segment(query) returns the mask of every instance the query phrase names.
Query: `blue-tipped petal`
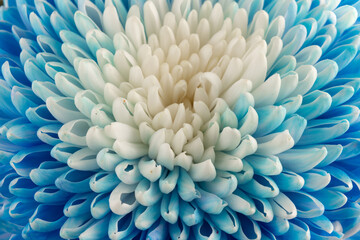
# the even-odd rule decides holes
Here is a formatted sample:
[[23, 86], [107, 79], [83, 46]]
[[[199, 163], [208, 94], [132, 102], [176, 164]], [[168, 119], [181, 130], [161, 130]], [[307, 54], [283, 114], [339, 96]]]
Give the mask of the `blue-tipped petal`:
[[237, 214], [227, 207], [219, 214], [215, 215], [210, 214], [209, 216], [211, 220], [219, 229], [228, 234], [232, 234], [238, 231], [240, 223], [237, 217]]
[[119, 156], [112, 150], [108, 148], [105, 148], [98, 152], [96, 159], [97, 160], [97, 164], [104, 170], [107, 171], [114, 171], [116, 167], [123, 159]]
[[60, 232], [60, 236], [63, 238], [70, 239], [78, 238], [82, 232], [83, 232], [90, 226], [95, 222], [95, 220], [90, 218], [92, 217], [87, 214], [81, 216], [68, 218], [65, 222], [61, 228]]
[[37, 80], [40, 81], [45, 81], [52, 82], [53, 80], [46, 74], [40, 69], [35, 60], [30, 58], [31, 59], [26, 60], [26, 61], [24, 64], [24, 71], [28, 79], [32, 82]]
[[49, 145], [54, 146], [59, 143], [61, 142], [58, 137], [58, 130], [59, 130], [61, 126], [57, 124], [49, 124], [51, 125], [46, 125], [38, 129], [37, 133], [37, 137], [43, 142]]
[[253, 167], [255, 173], [257, 174], [270, 176], [273, 175], [277, 175], [281, 173], [283, 169], [282, 163], [280, 162], [278, 157], [274, 156], [270, 156], [250, 155], [252, 156], [248, 156], [244, 159]]
[[33, 183], [30, 179], [22, 177], [20, 177], [13, 179], [9, 184], [9, 192], [18, 197], [20, 197], [31, 198], [37, 190], [39, 190], [40, 187]]
[[160, 191], [158, 183], [153, 183], [147, 180], [148, 179], [142, 179], [137, 186], [135, 190], [135, 195], [136, 199], [141, 205], [146, 206], [151, 206], [156, 203], [161, 199], [162, 195], [161, 191]]
[[44, 186], [54, 184], [55, 180], [61, 175], [65, 172], [69, 170], [69, 167], [64, 164], [60, 162], [54, 161], [45, 161], [40, 164], [38, 168], [32, 169], [29, 175], [29, 176], [32, 181], [39, 186]]
[[99, 172], [95, 174], [94, 174], [90, 181], [90, 186], [91, 190], [97, 193], [101, 193], [108, 192], [114, 189], [120, 182], [119, 178], [118, 178], [114, 172]]
[[20, 114], [25, 115], [26, 110], [30, 107], [35, 107], [41, 104], [41, 100], [28, 88], [14, 86], [12, 89], [11, 94], [11, 100], [15, 107], [18, 111]]
[[248, 182], [253, 178], [254, 174], [254, 170], [252, 166], [246, 161], [243, 161], [243, 168], [240, 172], [236, 173], [234, 173], [237, 179], [239, 185], [240, 184], [244, 184]]
[[305, 181], [305, 186], [304, 184], [303, 190], [307, 192], [311, 192], [318, 191], [324, 188], [330, 183], [331, 177], [329, 173], [324, 170], [320, 169], [313, 169], [301, 174]]
[[246, 194], [239, 189], [236, 189], [233, 194], [230, 195], [224, 198], [230, 208], [235, 211], [245, 215], [252, 215], [256, 212], [256, 207], [254, 201]]
[[268, 199], [264, 198], [262, 198], [252, 197], [254, 203], [256, 208], [256, 210], [254, 214], [250, 216], [250, 218], [256, 221], [263, 222], [267, 223], [272, 221], [274, 216], [273, 210], [271, 205]]
[[134, 220], [136, 228], [143, 230], [149, 229], [160, 217], [160, 211], [159, 211], [161, 203], [160, 204], [160, 201], [155, 204], [151, 206], [145, 207], [144, 206], [138, 207], [135, 213]]
[[322, 168], [326, 171], [331, 175], [331, 180], [327, 188], [335, 191], [346, 192], [350, 191], [353, 187], [353, 186], [352, 182], [350, 178], [346, 173], [346, 172], [340, 169], [333, 166], [327, 166], [324, 168]]
[[51, 160], [51, 157], [49, 152], [50, 148], [48, 146], [44, 145], [34, 147], [30, 148], [20, 151], [12, 158], [10, 163], [11, 165], [20, 176], [25, 176], [27, 177], [31, 171], [32, 170], [38, 167], [43, 161], [47, 160]]
[[313, 120], [309, 122], [307, 127], [304, 132], [304, 133], [297, 144], [300, 145], [305, 145], [322, 143], [332, 139], [340, 136], [348, 130], [350, 125], [348, 121], [346, 120], [332, 120], [328, 119], [324, 120], [320, 119], [318, 120]]
[[290, 171], [284, 170], [283, 172], [278, 175], [274, 176], [272, 176], [272, 178], [276, 183], [280, 190], [285, 191], [297, 191], [301, 189], [304, 185], [304, 178], [303, 178], [299, 175], [295, 173]]
[[201, 223], [197, 225], [192, 228], [195, 239], [206, 240], [204, 239], [215, 240], [220, 240], [221, 238], [221, 232], [210, 220], [204, 219], [205, 220]]
[[21, 125], [17, 125], [12, 127], [8, 129], [6, 136], [9, 141], [17, 145], [24, 146], [31, 146], [36, 145], [41, 143], [36, 134], [38, 127], [32, 124], [25, 124]]
[[[326, 157], [327, 153], [327, 149], [324, 147], [320, 148], [311, 148], [295, 149], [291, 149], [285, 152], [278, 155], [282, 165], [288, 170], [293, 171], [298, 173], [305, 172], [312, 169], [314, 167], [319, 163]], [[301, 159], [300, 161], [298, 160]]]
[[261, 230], [258, 224], [254, 221], [250, 219], [246, 216], [239, 214], [238, 216], [240, 224], [238, 231], [231, 236], [235, 237], [237, 239], [243, 239], [247, 240], [254, 239], [259, 240], [261, 237]]
[[296, 217], [297, 215], [297, 211], [296, 207], [292, 201], [283, 193], [279, 193], [279, 195], [272, 199], [269, 199], [269, 201], [273, 210], [275, 216], [277, 216], [281, 218], [290, 219], [292, 219]]
[[51, 205], [52, 204], [65, 204], [65, 203], [72, 195], [71, 193], [64, 191], [61, 190], [54, 186], [48, 186], [43, 188], [42, 188], [39, 190], [34, 194], [34, 198], [37, 202]]
[[125, 161], [122, 161], [116, 166], [115, 171], [118, 178], [123, 182], [130, 185], [139, 183], [143, 178], [139, 170], [139, 166], [137, 161], [123, 160]]
[[99, 49], [104, 48], [108, 50], [113, 53], [115, 52], [112, 39], [110, 39], [107, 35], [100, 31], [95, 29], [94, 29], [86, 33], [86, 41], [89, 48], [93, 55], [96, 56]]
[[309, 120], [313, 119], [319, 116], [324, 113], [330, 108], [332, 100], [330, 95], [325, 92], [319, 91], [314, 91], [304, 96], [303, 100], [302, 105], [297, 112], [300, 115]]
[[67, 163], [68, 158], [75, 152], [80, 149], [80, 148], [71, 144], [62, 142], [56, 145], [52, 148], [50, 153], [53, 158], [61, 162], [66, 163]]
[[80, 216], [84, 214], [88, 214], [90, 211], [90, 205], [95, 196], [96, 196], [95, 193], [87, 193], [83, 194], [77, 194], [67, 201], [67, 202], [64, 207], [63, 212], [66, 217], [76, 217]]
[[270, 105], [272, 106], [269, 106], [257, 109], [257, 112], [259, 119], [258, 127], [253, 135], [254, 137], [263, 136], [270, 133], [275, 129], [282, 123], [285, 118], [286, 113], [286, 109], [284, 107], [280, 106], [276, 106]]
[[190, 227], [195, 225], [201, 223], [203, 219], [204, 213], [197, 205], [194, 201], [192, 202], [188, 202], [180, 200], [180, 209], [181, 209], [180, 213], [180, 217], [183, 223], [184, 221], [185, 225]]
[[347, 198], [343, 193], [326, 189], [322, 189], [322, 190], [315, 192], [312, 193], [313, 196], [323, 203], [326, 210], [331, 210], [338, 209], [345, 205], [348, 199]]
[[199, 207], [200, 208], [205, 212], [211, 214], [219, 214], [228, 204], [222, 199], [214, 194], [211, 193], [203, 190], [199, 188], [198, 190], [200, 195], [200, 198], [196, 198], [195, 201]]
[[9, 208], [9, 214], [12, 218], [16, 219], [21, 218], [24, 220], [26, 220], [21, 224], [25, 224], [27, 223], [27, 219], [29, 219], [33, 213], [34, 209], [37, 207], [38, 203], [35, 202], [31, 199], [22, 198], [18, 198], [13, 201], [12, 202]]
[[96, 152], [88, 148], [82, 148], [74, 153], [68, 158], [67, 163], [70, 168], [83, 171], [93, 171], [99, 169], [99, 167], [96, 161]]
[[111, 214], [111, 216], [108, 229], [108, 236], [112, 239], [117, 239], [115, 240], [122, 239], [126, 239], [131, 232], [135, 230], [134, 217], [134, 213], [130, 213], [126, 215], [121, 215], [119, 216], [115, 214]]
[[319, 230], [324, 231], [329, 234], [333, 232], [334, 228], [334, 226], [332, 223], [326, 216], [322, 215], [323, 216], [316, 217], [314, 218], [304, 219], [304, 221], [309, 227], [319, 229]]
[[48, 232], [53, 231], [58, 229], [62, 226], [66, 219], [66, 218], [62, 213], [62, 206], [57, 206], [40, 204], [36, 209], [34, 213], [29, 220], [31, 228], [36, 231], [43, 232]]
[[287, 219], [274, 216], [274, 218], [272, 221], [268, 223], [264, 223], [265, 228], [269, 230], [271, 232], [276, 236], [278, 236], [282, 235], [288, 231], [290, 226], [289, 222]]
[[298, 215], [298, 217], [305, 218], [311, 218], [321, 216], [324, 212], [324, 206], [321, 202], [311, 195], [307, 193], [298, 191], [299, 192], [290, 192], [286, 193], [286, 194], [295, 205], [297, 209]]
[[147, 232], [146, 239], [153, 240], [164, 240], [167, 238], [168, 224], [166, 224], [166, 222], [162, 220], [158, 220]]
[[170, 194], [164, 195], [161, 202], [161, 207], [160, 212], [163, 219], [171, 224], [175, 224], [178, 220], [179, 214], [179, 197], [177, 192], [175, 191], [174, 191]]
[[255, 174], [252, 180], [245, 184], [241, 185], [240, 184], [241, 189], [257, 197], [264, 198], [271, 198], [277, 196], [279, 193], [279, 189], [275, 182], [269, 177]]
[[310, 230], [308, 226], [303, 222], [301, 220], [295, 219], [290, 221], [290, 226], [288, 232], [281, 236], [284, 239], [304, 240], [310, 240]]
[[103, 194], [98, 194], [93, 200], [90, 206], [90, 211], [93, 218], [97, 219], [101, 219], [103, 218], [111, 211], [108, 203], [109, 201], [109, 194], [107, 193], [101, 193]]
[[321, 116], [321, 118], [326, 119], [324, 118], [333, 119], [339, 120], [344, 119], [348, 120], [350, 124], [352, 124], [358, 120], [359, 114], [359, 108], [355, 106], [349, 105], [343, 105], [339, 106], [330, 110]]
[[201, 197], [201, 195], [199, 191], [197, 190], [193, 181], [186, 171], [182, 169], [180, 169], [180, 174], [178, 180], [178, 192], [180, 197], [185, 201], [189, 202], [197, 198]]
[[209, 182], [205, 182], [199, 183], [199, 185], [202, 189], [206, 191], [217, 195], [218, 197], [223, 198], [227, 196], [228, 196], [234, 192], [238, 185], [237, 179], [234, 175], [224, 171], [218, 171], [216, 177], [213, 181]]
[[28, 86], [31, 84], [30, 83], [26, 77], [22, 69], [17, 67], [14, 67], [9, 64], [9, 62], [5, 62], [1, 67], [1, 71], [3, 76], [7, 83], [11, 86], [18, 86], [23, 87]]
[[51, 114], [58, 120], [63, 123], [64, 123], [68, 122], [72, 120], [76, 120], [86, 118], [83, 114], [79, 112], [71, 98], [55, 97], [48, 97], [46, 101], [46, 105]]
[[190, 231], [188, 226], [184, 224], [181, 220], [178, 220], [177, 223], [169, 225], [169, 234], [172, 240], [173, 239], [184, 240], [188, 239], [189, 235], [189, 231]]
[[28, 108], [25, 113], [29, 121], [35, 125], [40, 127], [49, 124], [53, 124], [58, 122], [52, 117], [52, 116], [49, 112], [46, 107], [47, 106], [43, 104], [33, 108]]
[[329, 60], [330, 59], [326, 59], [322, 61], [321, 61], [314, 65], [317, 71], [318, 72], [316, 81], [315, 82], [310, 91], [312, 90], [316, 90], [321, 88], [327, 84], [332, 80], [334, 79], [338, 71], [338, 66], [335, 61]]
[[89, 183], [90, 179], [94, 173], [92, 172], [84, 171], [80, 171], [72, 169], [71, 169], [56, 179], [55, 184], [57, 187], [65, 191], [72, 193], [84, 193], [90, 191], [90, 188]]
[[79, 11], [77, 11], [74, 15], [74, 20], [77, 28], [81, 34], [82, 35], [85, 37], [87, 32], [88, 32], [92, 29], [99, 29], [97, 25], [87, 16], [83, 13]]
[[325, 158], [316, 166], [318, 167], [323, 167], [328, 165], [335, 161], [340, 157], [343, 150], [343, 149], [342, 145], [339, 144], [335, 145], [321, 145], [327, 149], [327, 154]]

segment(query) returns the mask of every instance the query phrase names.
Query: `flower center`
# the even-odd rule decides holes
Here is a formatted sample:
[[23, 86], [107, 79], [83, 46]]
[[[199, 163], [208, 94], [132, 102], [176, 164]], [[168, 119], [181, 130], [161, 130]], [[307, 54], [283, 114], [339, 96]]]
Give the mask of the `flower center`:
[[[264, 38], [264, 29], [267, 25], [268, 15], [260, 11], [251, 25], [247, 30], [247, 13], [242, 9], [238, 10], [232, 19], [224, 15], [222, 5], [205, 2], [199, 11], [193, 10], [186, 16], [170, 11], [161, 18], [157, 12], [152, 11], [153, 3], [149, 2], [144, 5], [144, 26], [137, 15], [128, 17], [125, 27], [125, 33], [117, 33], [114, 37], [114, 44], [117, 49], [113, 61], [120, 74], [120, 87], [123, 97], [114, 101], [113, 112], [118, 122], [123, 122], [132, 129], [129, 137], [116, 140], [114, 150], [123, 158], [137, 158], [148, 152], [148, 157], [155, 160], [159, 164], [171, 170], [177, 165], [189, 170], [197, 164], [207, 170], [210, 175], [209, 180], [216, 176], [214, 164], [217, 151], [230, 151], [239, 146], [241, 139], [237, 117], [232, 110], [240, 95], [247, 93], [262, 83], [266, 76], [267, 44]], [[124, 126], [113, 124], [104, 128], [111, 138], [116, 131], [124, 131]], [[126, 109], [135, 123], [124, 122], [124, 116], [119, 109]], [[133, 151], [124, 142], [133, 142], [136, 139]], [[111, 95], [112, 88], [105, 87], [104, 95]]]

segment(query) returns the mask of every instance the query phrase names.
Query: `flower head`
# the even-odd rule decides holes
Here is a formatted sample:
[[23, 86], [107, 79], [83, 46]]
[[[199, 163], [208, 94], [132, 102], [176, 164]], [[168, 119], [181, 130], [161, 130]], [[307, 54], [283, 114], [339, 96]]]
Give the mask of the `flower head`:
[[359, 141], [359, 61], [360, 27], [357, 23], [359, 5], [358, 1], [302, 1], [224, 0], [218, 1], [178, 0], [121, 1], [117, 0], [53, 0], [18, 0], [8, 2], [0, 10], [0, 96], [2, 103], [0, 107], [0, 226], [4, 238], [17, 239], [146, 239], [342, 239], [358, 234], [360, 216]]

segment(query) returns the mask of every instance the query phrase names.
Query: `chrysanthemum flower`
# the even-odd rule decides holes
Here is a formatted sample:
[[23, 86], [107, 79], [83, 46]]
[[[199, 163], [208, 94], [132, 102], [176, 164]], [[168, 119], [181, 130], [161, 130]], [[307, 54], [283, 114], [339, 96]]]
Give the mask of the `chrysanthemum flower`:
[[358, 21], [360, 2], [356, 0], [244, 0], [236, 1], [164, 0], [133, 1], [107, 0], [8, 0], [0, 10], [0, 216], [1, 239], [277, 239], [357, 239], [360, 226], [360, 126], [359, 118], [360, 88], [359, 54], [360, 28]]

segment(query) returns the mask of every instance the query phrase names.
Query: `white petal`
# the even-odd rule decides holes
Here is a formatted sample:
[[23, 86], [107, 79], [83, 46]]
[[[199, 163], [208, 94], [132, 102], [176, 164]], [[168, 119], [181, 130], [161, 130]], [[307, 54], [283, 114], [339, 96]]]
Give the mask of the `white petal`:
[[187, 141], [185, 134], [183, 129], [180, 129], [174, 136], [171, 142], [171, 148], [173, 149], [174, 153], [178, 155], [179, 154], [183, 151], [183, 148]]
[[147, 105], [143, 102], [140, 102], [135, 105], [133, 116], [134, 114], [134, 120], [137, 125], [139, 125], [144, 122], [151, 124], [152, 121], [150, 113], [149, 113]]
[[270, 70], [273, 65], [279, 56], [283, 46], [283, 43], [281, 39], [281, 38], [277, 37], [277, 36], [272, 38], [268, 46], [267, 56], [266, 54], [267, 59], [268, 69]]
[[215, 146], [215, 150], [220, 151], [229, 151], [234, 149], [237, 147], [241, 140], [241, 134], [239, 130], [234, 128], [226, 127], [225, 127], [220, 134], [217, 142]]
[[241, 126], [239, 129], [241, 133], [242, 136], [246, 135], [250, 134], [249, 135], [253, 134], [256, 130], [258, 125], [258, 115], [256, 111], [253, 107], [249, 106], [248, 111], [247, 113], [239, 123], [239, 126]]
[[293, 147], [294, 145], [294, 141], [290, 134], [288, 130], [285, 130], [285, 131], [268, 135], [260, 138], [257, 138], [258, 144], [258, 148], [256, 152], [256, 153], [264, 155], [273, 155], [281, 153]]
[[[114, 84], [115, 86], [119, 86], [122, 82], [125, 82], [125, 80], [121, 75], [119, 72], [112, 64], [108, 63], [103, 66], [102, 70], [104, 77], [104, 78], [106, 81], [106, 82]], [[106, 97], [106, 94], [105, 95]]]
[[145, 122], [142, 122], [139, 126], [140, 137], [142, 142], [148, 145], [151, 138], [151, 137], [155, 132], [152, 127], [151, 127], [149, 123]]
[[70, 168], [75, 169], [83, 171], [91, 171], [99, 169], [99, 167], [96, 160], [96, 152], [87, 148], [82, 148], [74, 153], [69, 157], [67, 163]]
[[58, 132], [59, 138], [61, 141], [74, 144], [74, 145], [83, 146], [87, 146], [86, 141], [86, 136], [87, 132], [91, 125], [91, 122], [87, 120], [83, 119], [77, 119], [79, 120], [74, 120], [63, 125]]
[[241, 159], [235, 156], [224, 153], [219, 151], [219, 152], [216, 153], [215, 164], [216, 169], [226, 171], [236, 172], [240, 172], [243, 168], [243, 164]]
[[278, 97], [278, 95], [280, 91], [281, 83], [281, 79], [279, 74], [275, 74], [268, 78], [268, 79], [252, 92], [252, 94], [255, 100], [255, 107], [261, 107], [269, 105], [273, 105]]
[[190, 169], [189, 172], [190, 177], [192, 178], [194, 182], [208, 181], [212, 181], [216, 176], [216, 171], [215, 167], [210, 159], [200, 163], [192, 164]]
[[222, 92], [223, 92], [228, 89], [231, 85], [235, 83], [235, 81], [239, 80], [243, 69], [243, 64], [241, 59], [237, 58], [232, 58], [229, 63], [225, 72], [222, 78]]
[[145, 32], [144, 31], [144, 27], [139, 18], [135, 17], [131, 17], [127, 19], [125, 28], [126, 34], [132, 42], [136, 48], [138, 48], [143, 44], [146, 42]]
[[117, 154], [119, 154], [120, 157], [127, 159], [136, 159], [142, 157], [146, 155], [148, 151], [148, 146], [141, 143], [133, 143], [121, 141], [115, 141], [113, 147], [113, 148]]
[[121, 141], [125, 141], [133, 143], [139, 143], [141, 142], [139, 130], [136, 128], [134, 128], [129, 125], [122, 123], [118, 122], [114, 122], [109, 125], [105, 127], [105, 132], [108, 137]]
[[100, 150], [104, 148], [109, 148], [113, 145], [114, 141], [105, 135], [104, 129], [97, 126], [93, 126], [91, 127], [90, 127], [86, 135], [86, 141], [87, 145], [90, 149], [99, 151]]
[[122, 24], [121, 24], [119, 16], [118, 16], [116, 8], [111, 4], [112, 5], [107, 6], [104, 11], [103, 14], [103, 26], [105, 33], [111, 37], [112, 38], [116, 33], [120, 32], [124, 32], [124, 30]]
[[113, 108], [112, 106], [113, 114], [117, 122], [119, 122], [124, 123], [130, 126], [136, 127], [136, 125], [134, 121], [132, 107], [131, 105], [126, 99], [122, 98], [116, 98], [113, 103]]
[[163, 101], [159, 93], [160, 88], [157, 86], [153, 86], [155, 87], [151, 87], [148, 92], [148, 97], [147, 102], [152, 104], [148, 104], [148, 108], [151, 115], [154, 116], [159, 112], [163, 110], [164, 108]]
[[170, 146], [168, 143], [163, 143], [159, 148], [158, 154], [156, 159], [157, 163], [162, 165], [170, 170], [173, 170], [174, 166], [174, 161], [175, 155]]
[[174, 165], [177, 166], [179, 166], [183, 168], [187, 171], [189, 171], [191, 167], [193, 160], [193, 158], [189, 155], [188, 155], [184, 152], [181, 153], [175, 157], [174, 161]]
[[237, 10], [236, 14], [235, 14], [233, 22], [234, 24], [234, 28], [240, 28], [241, 30], [242, 35], [245, 36], [247, 35], [248, 17], [247, 11], [243, 8], [242, 8], [238, 10]]
[[257, 148], [257, 143], [255, 139], [251, 136], [250, 135], [246, 135], [236, 149], [233, 150], [228, 153], [241, 159], [249, 155], [251, 155], [256, 152]]
[[149, 150], [148, 154], [151, 159], [156, 159], [157, 156], [159, 151], [160, 146], [164, 143], [165, 143], [166, 137], [166, 129], [160, 129], [154, 133], [150, 139], [149, 144]]
[[152, 124], [154, 130], [162, 129], [160, 128], [165, 128], [169, 129], [172, 128], [172, 120], [171, 115], [168, 109], [167, 108], [163, 110], [165, 111], [159, 112], [158, 115], [157, 113], [153, 119]]
[[202, 156], [204, 152], [204, 147], [203, 142], [200, 137], [197, 137], [185, 145], [183, 149], [190, 155], [193, 157], [194, 161], [195, 162], [196, 162], [200, 161]]
[[106, 83], [104, 89], [104, 95], [105, 101], [108, 105], [112, 106], [114, 101], [118, 98], [123, 96], [124, 95], [122, 91], [117, 87], [114, 84], [110, 83]]
[[149, 160], [148, 158], [144, 157], [139, 162], [138, 167], [141, 174], [150, 181], [153, 182], [157, 181], [160, 177], [161, 176], [162, 168], [161, 166], [157, 164], [155, 160]]
[[131, 212], [140, 204], [136, 201], [135, 197], [134, 192], [136, 185], [129, 185], [121, 182], [115, 189], [111, 192], [109, 200], [109, 205], [112, 212], [119, 215], [125, 215]]
[[216, 142], [217, 143], [220, 132], [220, 128], [218, 123], [217, 122], [213, 122], [210, 126], [204, 133], [204, 145], [206, 148], [211, 146], [215, 146]]
[[90, 89], [102, 95], [105, 84], [105, 82], [103, 79], [102, 74], [96, 63], [92, 60], [86, 59], [82, 59], [79, 63], [77, 70], [78, 75], [80, 80], [82, 84], [85, 88]]
[[245, 79], [241, 79], [237, 81], [222, 94], [221, 97], [222, 98], [226, 101], [229, 106], [232, 106], [236, 101], [240, 95], [242, 93], [251, 91], [253, 85], [252, 81]]
[[149, 36], [152, 34], [156, 34], [159, 32], [161, 25], [160, 17], [157, 9], [153, 1], [146, 1], [144, 5], [144, 19], [146, 30], [147, 36]]
[[258, 87], [260, 84], [264, 82], [267, 72], [267, 60], [265, 56], [262, 52], [258, 51], [254, 51], [256, 52], [252, 52], [251, 56], [245, 60], [244, 61], [244, 70], [243, 74], [241, 78], [251, 80], [254, 88]]

